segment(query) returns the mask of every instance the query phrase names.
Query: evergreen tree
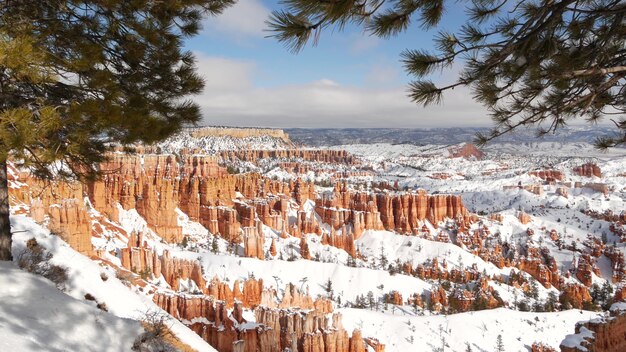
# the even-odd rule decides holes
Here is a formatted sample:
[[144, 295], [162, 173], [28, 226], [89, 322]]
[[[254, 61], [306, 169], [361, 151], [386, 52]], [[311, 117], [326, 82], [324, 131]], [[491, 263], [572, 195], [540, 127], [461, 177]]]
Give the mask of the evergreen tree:
[[538, 299], [539, 293], [539, 287], [537, 281], [537, 280], [532, 279], [530, 285], [529, 296], [534, 299]]
[[218, 235], [216, 235], [218, 234], [214, 235], [211, 244], [211, 249], [212, 253], [216, 254], [219, 252], [219, 248]]
[[549, 292], [547, 300], [545, 304], [544, 310], [548, 312], [552, 312], [556, 311], [558, 302], [558, 297], [555, 292], [550, 291], [552, 292]]
[[[554, 132], [573, 119], [585, 119], [592, 123], [604, 117], [615, 117], [616, 135], [597, 139], [596, 146], [603, 148], [626, 143], [626, 102], [623, 98], [626, 88], [626, 34], [623, 30], [626, 2], [618, 0], [589, 1], [581, 0], [551, 1], [527, 0], [481, 0], [462, 2], [467, 14], [464, 24], [454, 31], [440, 29], [434, 36], [435, 51], [422, 49], [404, 51], [401, 56], [405, 69], [417, 79], [409, 85], [409, 96], [416, 103], [426, 105], [441, 103], [443, 92], [462, 86], [470, 88], [474, 98], [488, 109], [495, 125], [490, 133], [477, 135], [478, 142], [483, 143], [523, 126], [538, 126], [538, 135]], [[440, 0], [349, 0], [329, 1], [307, 0], [282, 0], [286, 10], [275, 10], [268, 21], [272, 36], [297, 53], [311, 40], [316, 43], [322, 30], [332, 28], [341, 29], [350, 23], [361, 27], [370, 35], [387, 38], [406, 31], [414, 23], [427, 31], [439, 26], [449, 6], [459, 6], [456, 2]], [[460, 61], [463, 67], [455, 82], [445, 86], [438, 86], [426, 77], [438, 71], [455, 67]]]
[[323, 287], [324, 291], [327, 293], [327, 297], [332, 300], [334, 299], [334, 291], [332, 286], [332, 282], [330, 278], [325, 282], [325, 283]]
[[496, 345], [495, 351], [498, 352], [503, 352], [505, 351], [503, 342], [502, 337], [500, 334], [497, 336]]
[[386, 257], [384, 246], [381, 246], [380, 256], [379, 257], [379, 261], [380, 265], [383, 270], [387, 268], [388, 262], [387, 255]]
[[[11, 236], [9, 220], [7, 161], [9, 157], [30, 169], [35, 176], [47, 178], [72, 177], [94, 178], [97, 174], [97, 163], [104, 160], [104, 154], [113, 143], [153, 142], [168, 136], [185, 125], [197, 122], [201, 117], [199, 107], [185, 98], [202, 90], [204, 81], [195, 73], [195, 59], [192, 53], [182, 48], [183, 40], [198, 33], [204, 16], [219, 13], [234, 0], [182, 0], [176, 1], [78, 0], [0, 0], [0, 260], [11, 260]], [[54, 170], [50, 165], [63, 165]]]
[[372, 291], [368, 291], [367, 296], [367, 304], [370, 309], [374, 309], [378, 310], [378, 305], [374, 297], [374, 295]]

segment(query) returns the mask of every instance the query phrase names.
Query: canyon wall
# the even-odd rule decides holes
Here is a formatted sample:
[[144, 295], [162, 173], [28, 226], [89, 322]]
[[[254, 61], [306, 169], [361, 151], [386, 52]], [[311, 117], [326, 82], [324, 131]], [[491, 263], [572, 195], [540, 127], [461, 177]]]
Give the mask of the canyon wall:
[[[560, 346], [561, 352], [621, 352], [626, 351], [626, 310], [612, 309], [610, 316], [604, 318], [600, 318], [585, 322], [576, 323], [575, 334], [567, 336]], [[624, 303], [619, 303], [613, 306], [621, 305], [623, 308]]]

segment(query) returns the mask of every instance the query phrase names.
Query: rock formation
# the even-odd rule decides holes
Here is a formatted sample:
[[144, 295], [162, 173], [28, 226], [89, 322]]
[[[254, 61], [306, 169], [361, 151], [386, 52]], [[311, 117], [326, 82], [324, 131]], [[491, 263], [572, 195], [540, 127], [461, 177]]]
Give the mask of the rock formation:
[[452, 158], [462, 157], [468, 159], [473, 158], [477, 160], [481, 160], [484, 156], [484, 153], [477, 148], [474, 144], [466, 143], [461, 146], [454, 147], [448, 148]]
[[331, 194], [323, 194], [316, 202], [316, 211], [325, 223], [331, 224], [333, 228], [339, 229], [344, 225], [351, 225], [354, 230], [355, 239], [359, 237], [362, 231], [370, 229], [377, 230], [385, 229], [401, 233], [416, 234], [425, 220], [436, 226], [445, 218], [469, 220], [469, 213], [462, 203], [460, 196], [450, 195], [428, 195], [423, 190], [413, 193], [376, 193], [354, 192], [347, 189], [346, 185], [338, 185]]
[[614, 305], [612, 309], [609, 317], [601, 318], [585, 322], [576, 323], [575, 334], [567, 336], [560, 346], [561, 352], [617, 352], [626, 351], [626, 311], [619, 309], [614, 309], [618, 305]]
[[588, 177], [602, 177], [602, 173], [600, 169], [596, 164], [590, 163], [586, 163], [586, 164], [578, 166], [573, 169], [573, 171], [576, 175]]

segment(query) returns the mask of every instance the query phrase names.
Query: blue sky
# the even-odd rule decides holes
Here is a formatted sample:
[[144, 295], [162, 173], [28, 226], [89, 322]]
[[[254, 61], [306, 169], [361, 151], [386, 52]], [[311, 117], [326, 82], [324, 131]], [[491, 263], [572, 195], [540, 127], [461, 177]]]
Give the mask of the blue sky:
[[[203, 108], [206, 124], [245, 126], [291, 127], [416, 127], [486, 126], [490, 123], [483, 108], [472, 101], [467, 90], [459, 89], [444, 98], [444, 105], [424, 109], [410, 102], [406, 96], [406, 85], [410, 80], [403, 70], [399, 61], [400, 53], [407, 48], [431, 48], [433, 31], [428, 34], [415, 25], [407, 32], [390, 39], [381, 39], [367, 35], [359, 28], [351, 26], [340, 32], [329, 30], [323, 32], [318, 45], [314, 47], [308, 45], [301, 53], [293, 54], [272, 38], [267, 38], [265, 21], [272, 9], [279, 8], [277, 2], [272, 0], [241, 0], [222, 15], [207, 20], [202, 34], [187, 41], [187, 48], [197, 53], [199, 70], [208, 82], [205, 91], [197, 100]], [[463, 21], [463, 8], [454, 2], [449, 2], [450, 7], [440, 28], [456, 30]], [[454, 74], [450, 72], [434, 78], [436, 82], [448, 82], [454, 79]]]

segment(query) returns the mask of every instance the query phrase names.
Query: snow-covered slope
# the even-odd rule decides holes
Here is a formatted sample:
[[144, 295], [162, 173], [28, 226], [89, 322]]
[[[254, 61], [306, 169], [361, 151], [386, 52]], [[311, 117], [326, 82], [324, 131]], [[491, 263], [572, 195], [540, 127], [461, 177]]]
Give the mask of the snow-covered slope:
[[71, 297], [58, 290], [53, 283], [41, 277], [18, 269], [13, 262], [0, 262], [0, 351], [38, 351], [130, 351], [134, 341], [143, 329], [138, 321], [119, 317], [102, 311], [89, 302]]
[[[10, 267], [4, 267], [8, 274], [21, 274], [17, 278], [28, 278], [30, 282], [14, 287], [12, 275], [0, 275], [0, 291], [0, 297], [5, 294], [16, 299], [0, 299], [0, 307], [11, 314], [20, 315], [21, 309], [11, 308], [15, 306], [25, 308], [23, 320], [33, 316], [32, 326], [25, 320], [23, 330], [14, 330], [19, 334], [38, 334], [39, 327], [43, 329], [49, 318], [53, 319], [48, 329], [65, 329], [64, 324], [54, 324], [64, 322], [70, 326], [68, 337], [56, 337], [59, 341], [59, 351], [128, 351], [132, 346], [132, 342], [142, 331], [139, 321], [143, 320], [148, 312], [161, 310], [137, 287], [129, 288], [118, 279], [115, 272], [109, 266], [104, 266], [77, 252], [59, 237], [55, 235], [26, 216], [12, 216], [13, 246], [14, 260], [18, 260], [19, 254], [23, 252], [29, 239], [35, 238], [39, 244], [52, 254], [51, 263], [67, 268], [69, 278], [65, 285], [65, 291], [61, 292], [43, 279]], [[172, 332], [184, 343], [198, 351], [215, 351], [210, 345], [184, 325], [173, 318], [167, 321]], [[88, 325], [84, 334], [72, 330], [71, 325], [83, 321], [87, 324], [93, 322], [92, 331]], [[37, 300], [44, 302], [42, 307], [48, 305], [48, 309], [41, 309], [42, 315], [29, 315], [30, 304], [37, 308]], [[96, 308], [96, 302], [101, 302], [107, 305], [108, 313], [104, 313]], [[119, 334], [119, 339], [108, 350], [106, 341], [113, 338]], [[106, 347], [90, 349], [86, 347], [98, 341]], [[113, 330], [98, 326], [110, 322]], [[95, 301], [84, 300], [87, 293], [93, 296]], [[38, 286], [46, 288], [41, 294], [37, 294]], [[43, 297], [51, 294], [51, 301], [47, 302]], [[108, 338], [95, 338], [106, 332]], [[70, 345], [63, 345], [62, 340], [67, 340]], [[77, 348], [71, 348], [71, 343], [77, 343]], [[121, 331], [130, 326], [129, 332]], [[5, 317], [0, 313], [0, 322]], [[0, 347], [0, 351], [10, 351]], [[36, 348], [32, 351], [41, 351]]]

